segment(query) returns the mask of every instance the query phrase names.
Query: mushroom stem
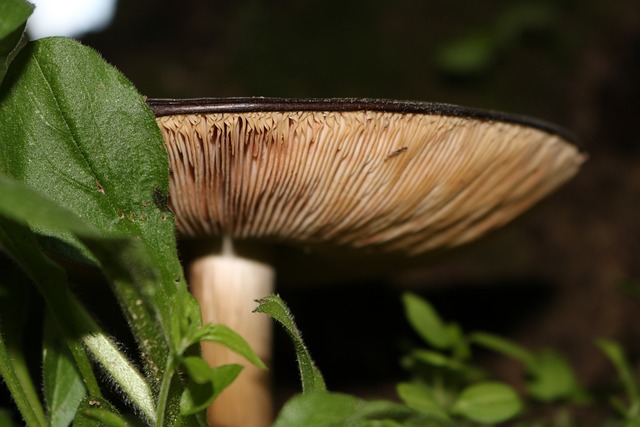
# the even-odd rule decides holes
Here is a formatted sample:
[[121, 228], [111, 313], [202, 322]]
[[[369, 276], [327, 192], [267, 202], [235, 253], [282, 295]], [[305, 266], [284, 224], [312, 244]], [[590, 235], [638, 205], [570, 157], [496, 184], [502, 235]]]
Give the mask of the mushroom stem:
[[[255, 300], [273, 293], [275, 275], [272, 267], [266, 263], [239, 256], [234, 250], [232, 240], [226, 236], [222, 242], [222, 250], [218, 253], [209, 253], [192, 260], [189, 273], [191, 290], [200, 303], [204, 323], [212, 322], [226, 325], [242, 336], [266, 365], [270, 366], [272, 331], [270, 319], [266, 316], [251, 312], [256, 306]], [[214, 427], [265, 427], [271, 425], [273, 414], [269, 373], [249, 363], [243, 358], [219, 344], [207, 342], [202, 345], [203, 356], [212, 367], [231, 363], [242, 364], [244, 368], [236, 380], [218, 396], [207, 412], [208, 425]]]

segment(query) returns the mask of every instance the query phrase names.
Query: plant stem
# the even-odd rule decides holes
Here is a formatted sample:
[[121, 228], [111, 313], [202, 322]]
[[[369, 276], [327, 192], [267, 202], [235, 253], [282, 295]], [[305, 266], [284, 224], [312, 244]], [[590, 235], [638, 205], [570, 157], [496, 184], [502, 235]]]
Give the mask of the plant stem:
[[163, 427], [166, 408], [170, 387], [173, 377], [175, 366], [175, 357], [173, 353], [170, 353], [168, 357], [166, 367], [163, 376], [160, 390], [158, 398], [157, 414], [156, 427]]

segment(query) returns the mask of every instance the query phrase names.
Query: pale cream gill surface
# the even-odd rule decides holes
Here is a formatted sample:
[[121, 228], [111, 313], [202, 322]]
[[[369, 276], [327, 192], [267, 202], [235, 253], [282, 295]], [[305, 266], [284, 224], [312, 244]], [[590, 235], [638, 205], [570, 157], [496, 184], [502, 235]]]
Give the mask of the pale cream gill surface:
[[460, 245], [506, 223], [573, 176], [584, 159], [577, 149], [556, 135], [517, 124], [446, 116], [363, 111], [359, 112], [267, 112], [176, 115], [157, 118], [163, 133], [172, 171], [170, 185], [171, 203], [180, 233], [191, 236], [226, 235], [236, 238], [262, 238], [296, 244], [331, 243], [356, 247], [366, 246], [417, 253], [439, 247]]

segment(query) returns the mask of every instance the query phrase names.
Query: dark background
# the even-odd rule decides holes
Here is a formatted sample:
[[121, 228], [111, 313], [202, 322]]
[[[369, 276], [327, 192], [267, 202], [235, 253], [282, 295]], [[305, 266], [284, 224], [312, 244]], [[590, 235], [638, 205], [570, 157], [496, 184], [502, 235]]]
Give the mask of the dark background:
[[[280, 271], [279, 293], [288, 301], [330, 388], [370, 397], [396, 398], [391, 385], [403, 377], [397, 362], [413, 337], [403, 319], [398, 295], [404, 290], [416, 290], [431, 300], [446, 319], [459, 321], [466, 330], [487, 329], [504, 335], [534, 349], [553, 346], [566, 354], [584, 384], [596, 386], [610, 380], [614, 371], [593, 344], [594, 338], [607, 337], [624, 343], [634, 364], [640, 355], [640, 301], [633, 295], [640, 280], [640, 143], [637, 130], [640, 119], [640, 5], [637, 0], [380, 1], [376, 0], [176, 1], [120, 1], [115, 20], [107, 30], [81, 39], [99, 51], [148, 97], [261, 96], [294, 97], [376, 97], [446, 102], [532, 115], [561, 125], [573, 132], [589, 160], [574, 180], [512, 224], [469, 246], [443, 254], [389, 263], [383, 269], [361, 263], [346, 276], [314, 274], [311, 280], [301, 271]], [[281, 400], [298, 389], [292, 351], [284, 336], [277, 336], [276, 387]], [[495, 370], [497, 376], [519, 384], [520, 368], [516, 363], [485, 356], [481, 362]]]

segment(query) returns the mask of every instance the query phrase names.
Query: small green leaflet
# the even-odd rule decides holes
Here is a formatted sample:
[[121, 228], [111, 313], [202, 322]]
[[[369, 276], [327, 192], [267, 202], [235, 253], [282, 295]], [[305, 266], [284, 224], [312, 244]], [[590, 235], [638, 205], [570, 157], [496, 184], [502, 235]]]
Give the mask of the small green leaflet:
[[300, 372], [303, 392], [324, 391], [326, 387], [323, 376], [312, 359], [310, 354], [303, 341], [300, 333], [296, 326], [292, 315], [283, 300], [278, 295], [271, 295], [257, 301], [259, 305], [254, 312], [267, 314], [283, 326], [293, 342]]

